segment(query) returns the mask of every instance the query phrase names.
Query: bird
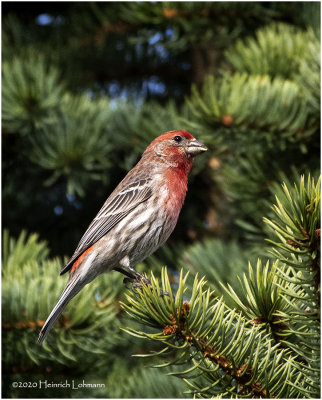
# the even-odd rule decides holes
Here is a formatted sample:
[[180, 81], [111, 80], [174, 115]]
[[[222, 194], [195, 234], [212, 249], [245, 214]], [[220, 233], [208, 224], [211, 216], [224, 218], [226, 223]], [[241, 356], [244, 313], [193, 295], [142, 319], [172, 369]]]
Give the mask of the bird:
[[72, 298], [78, 294], [83, 287], [95, 279], [98, 275], [115, 270], [120, 272], [127, 277], [123, 280], [126, 284], [131, 282], [134, 291], [143, 284], [150, 285], [149, 280], [143, 275], [137, 272], [134, 267], [154, 252], [166, 242], [175, 227], [186, 196], [188, 180], [188, 174], [192, 166], [194, 157], [208, 150], [206, 146], [185, 130], [173, 130], [165, 133], [154, 139], [146, 148], [137, 164], [131, 169], [110, 195], [81, 238], [75, 251], [60, 273], [61, 276], [69, 271], [69, 278], [65, 288], [42, 328], [38, 338], [38, 343], [42, 343], [60, 315]]

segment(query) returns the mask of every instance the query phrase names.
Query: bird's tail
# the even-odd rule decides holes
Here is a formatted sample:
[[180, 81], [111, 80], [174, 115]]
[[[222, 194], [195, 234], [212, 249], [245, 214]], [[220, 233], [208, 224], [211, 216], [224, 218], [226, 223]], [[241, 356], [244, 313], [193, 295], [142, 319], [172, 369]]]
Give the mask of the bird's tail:
[[38, 338], [38, 343], [41, 344], [46, 337], [60, 315], [64, 309], [70, 301], [88, 282], [81, 280], [79, 276], [75, 276], [75, 277], [69, 280], [57, 303], [51, 312], [45, 323], [42, 328]]

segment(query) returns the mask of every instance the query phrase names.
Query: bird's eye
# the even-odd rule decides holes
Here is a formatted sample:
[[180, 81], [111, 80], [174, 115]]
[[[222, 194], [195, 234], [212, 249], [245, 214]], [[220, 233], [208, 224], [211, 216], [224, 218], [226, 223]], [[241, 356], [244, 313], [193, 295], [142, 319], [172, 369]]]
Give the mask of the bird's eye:
[[178, 143], [180, 143], [182, 139], [182, 137], [180, 136], [176, 136], [172, 139]]

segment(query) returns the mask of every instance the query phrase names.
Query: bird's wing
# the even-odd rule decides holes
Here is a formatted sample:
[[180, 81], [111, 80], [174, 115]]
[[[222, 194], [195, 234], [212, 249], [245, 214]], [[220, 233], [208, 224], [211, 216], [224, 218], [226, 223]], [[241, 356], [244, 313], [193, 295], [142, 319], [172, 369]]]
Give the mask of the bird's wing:
[[113, 192], [111, 195], [106, 201], [97, 215], [91, 223], [81, 239], [72, 257], [61, 271], [61, 275], [69, 270], [80, 255], [94, 244], [114, 227], [119, 222], [124, 218], [135, 208], [140, 204], [148, 199], [152, 194], [152, 190], [149, 184], [152, 179], [140, 179], [125, 185], [121, 190]]

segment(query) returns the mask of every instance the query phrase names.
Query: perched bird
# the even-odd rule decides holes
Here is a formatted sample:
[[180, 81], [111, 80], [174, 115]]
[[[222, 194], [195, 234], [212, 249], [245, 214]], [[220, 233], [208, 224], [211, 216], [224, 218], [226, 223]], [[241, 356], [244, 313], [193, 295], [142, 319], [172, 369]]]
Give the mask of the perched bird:
[[192, 166], [194, 156], [207, 150], [206, 146], [194, 138], [190, 133], [180, 130], [168, 132], [156, 138], [145, 150], [140, 160], [119, 184], [109, 197], [82, 237], [73, 255], [61, 271], [61, 275], [69, 271], [69, 278], [66, 286], [54, 308], [47, 319], [39, 335], [38, 342], [42, 342], [70, 300], [87, 284], [102, 273], [116, 270], [126, 275], [125, 281], [133, 283], [132, 289], [150, 281], [136, 271], [134, 266], [150, 255], [166, 241], [172, 232], [175, 226], [186, 195], [188, 179], [188, 174]]

